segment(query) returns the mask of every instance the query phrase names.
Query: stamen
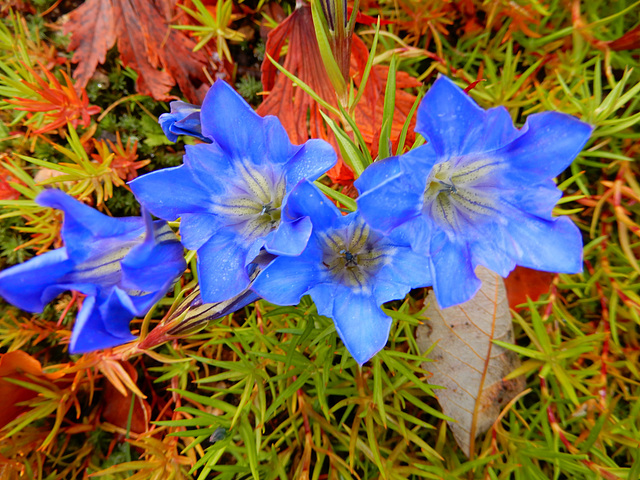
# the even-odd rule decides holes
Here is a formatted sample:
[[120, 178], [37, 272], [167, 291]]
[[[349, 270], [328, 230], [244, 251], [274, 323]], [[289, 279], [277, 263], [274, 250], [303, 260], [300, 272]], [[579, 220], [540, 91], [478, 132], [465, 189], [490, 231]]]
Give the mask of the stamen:
[[378, 238], [364, 222], [358, 222], [345, 229], [332, 231], [321, 235], [323, 255], [322, 263], [331, 277], [337, 282], [354, 289], [364, 291], [369, 288], [371, 277], [375, 275], [384, 263], [390, 252], [378, 246]]
[[349, 268], [350, 267], [357, 267], [358, 263], [357, 262], [357, 256], [353, 255], [352, 253], [348, 251], [343, 250], [339, 252], [344, 256], [345, 262], [345, 267]]
[[[440, 226], [445, 228], [450, 232], [456, 232], [465, 226], [462, 224], [481, 222], [487, 215], [495, 213], [495, 198], [485, 194], [476, 185], [498, 168], [499, 161], [479, 160], [466, 164], [458, 159], [439, 163], [435, 165], [427, 180], [424, 196], [424, 212], [430, 215]], [[456, 169], [454, 164], [461, 167]]]

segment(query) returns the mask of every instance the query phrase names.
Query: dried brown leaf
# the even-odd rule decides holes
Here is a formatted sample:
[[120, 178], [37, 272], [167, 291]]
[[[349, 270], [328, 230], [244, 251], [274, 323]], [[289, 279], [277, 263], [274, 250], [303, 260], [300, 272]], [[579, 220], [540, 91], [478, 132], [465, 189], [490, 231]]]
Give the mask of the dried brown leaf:
[[494, 423], [503, 407], [525, 387], [523, 377], [505, 381], [504, 377], [520, 365], [519, 358], [515, 353], [493, 344], [493, 340], [513, 342], [512, 323], [504, 283], [500, 276], [481, 266], [475, 271], [482, 282], [482, 287], [474, 298], [463, 304], [441, 310], [432, 291], [426, 300], [430, 302], [425, 314], [429, 321], [418, 329], [418, 344], [423, 352], [434, 346], [430, 356], [433, 361], [422, 366], [433, 373], [430, 384], [446, 387], [436, 393], [443, 412], [457, 422], [448, 422], [457, 443], [469, 458], [473, 451], [476, 437], [487, 430]]
[[92, 76], [98, 64], [104, 63], [107, 51], [116, 43], [116, 21], [111, 0], [88, 0], [79, 7], [68, 14], [68, 19], [64, 26], [64, 34], [71, 34], [68, 51], [75, 51], [71, 61], [79, 64], [73, 74], [79, 87], [84, 88]]
[[138, 73], [137, 88], [140, 94], [150, 95], [157, 100], [167, 100], [170, 88], [177, 82], [183, 94], [192, 102], [201, 102], [208, 88], [207, 79], [204, 70], [209, 61], [203, 51], [193, 52], [194, 42], [180, 31], [170, 28], [163, 5], [158, 5], [150, 0], [89, 0], [70, 13], [63, 32], [72, 34], [69, 50], [74, 50], [73, 63], [79, 63], [73, 75], [79, 86], [84, 87], [92, 76], [97, 66], [105, 61], [107, 51], [117, 42], [121, 58], [125, 66], [130, 66]]

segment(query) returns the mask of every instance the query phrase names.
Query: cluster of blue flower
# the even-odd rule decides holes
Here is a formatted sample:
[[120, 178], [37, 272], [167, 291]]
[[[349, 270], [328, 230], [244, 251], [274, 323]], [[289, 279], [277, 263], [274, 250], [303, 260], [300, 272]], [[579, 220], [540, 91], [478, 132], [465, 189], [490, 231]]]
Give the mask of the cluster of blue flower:
[[[379, 308], [385, 302], [403, 298], [412, 288], [433, 286], [441, 308], [470, 300], [481, 284], [473, 270], [480, 264], [506, 277], [516, 264], [547, 271], [573, 273], [582, 271], [582, 234], [568, 217], [554, 218], [551, 212], [561, 194], [552, 179], [565, 169], [588, 141], [592, 127], [564, 114], [549, 112], [531, 115], [522, 129], [515, 128], [505, 108], [482, 109], [447, 77], [438, 78], [419, 106], [416, 129], [428, 142], [400, 156], [388, 158], [370, 165], [355, 183], [359, 193], [357, 212], [344, 214], [312, 183], [336, 163], [334, 148], [322, 140], [311, 140], [300, 146], [293, 145], [276, 117], [260, 117], [226, 82], [215, 82], [201, 108], [174, 101], [171, 113], [161, 116], [161, 125], [170, 140], [186, 133], [206, 142], [187, 147], [183, 165], [143, 175], [129, 184], [143, 208], [165, 221], [180, 220], [181, 244], [197, 253], [202, 302], [224, 302], [240, 295], [252, 302], [257, 296], [279, 305], [296, 305], [306, 293], [312, 297], [320, 314], [331, 317], [344, 344], [360, 365], [385, 346], [392, 320]], [[151, 222], [146, 213], [142, 218], [112, 219], [57, 191], [47, 190], [37, 198], [40, 204], [65, 210], [62, 236], [66, 246], [0, 273], [0, 295], [19, 307], [35, 313], [62, 291], [72, 289], [88, 295], [76, 322], [69, 351], [82, 352], [124, 343], [132, 338], [127, 325], [132, 316], [144, 314], [168, 289], [185, 268], [181, 245], [164, 221]]]

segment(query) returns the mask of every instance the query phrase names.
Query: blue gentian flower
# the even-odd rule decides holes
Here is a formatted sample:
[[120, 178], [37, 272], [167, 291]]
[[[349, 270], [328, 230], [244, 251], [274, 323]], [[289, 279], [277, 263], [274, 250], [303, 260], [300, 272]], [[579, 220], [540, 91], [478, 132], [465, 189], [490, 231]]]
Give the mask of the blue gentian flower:
[[0, 272], [0, 296], [19, 308], [34, 313], [42, 312], [46, 304], [64, 291], [73, 290], [87, 295], [74, 325], [69, 348], [70, 353], [80, 353], [119, 345], [134, 339], [129, 330], [129, 322], [136, 316], [144, 315], [166, 292], [186, 268], [182, 246], [165, 221], [152, 222], [148, 214], [144, 217], [113, 218], [102, 214], [59, 190], [45, 190], [35, 199], [40, 205], [63, 210], [65, 214], [61, 235], [64, 242], [64, 247], [39, 255], [26, 262]]
[[309, 216], [313, 223], [313, 231], [305, 250], [297, 257], [278, 257], [265, 267], [253, 284], [254, 291], [269, 302], [280, 305], [296, 305], [304, 294], [309, 294], [315, 303], [319, 314], [332, 318], [338, 333], [348, 350], [359, 364], [363, 364], [385, 346], [392, 321], [380, 308], [383, 303], [404, 297], [412, 288], [430, 285], [431, 281], [427, 259], [413, 251], [400, 231], [385, 236], [371, 229], [358, 212], [344, 215], [310, 183], [303, 182], [294, 191], [289, 200], [289, 208], [301, 216]]
[[201, 107], [181, 101], [174, 101], [170, 103], [170, 113], [165, 113], [160, 115], [159, 120], [160, 125], [168, 139], [176, 143], [178, 135], [185, 135], [197, 138], [208, 143], [212, 141], [202, 135], [200, 116]]
[[583, 148], [592, 130], [591, 126], [565, 114], [549, 112], [530, 115], [521, 130], [515, 128], [506, 109], [501, 107], [484, 110], [449, 79], [441, 76], [425, 96], [418, 109], [416, 130], [427, 139], [428, 144], [415, 149], [402, 156], [390, 158], [371, 166], [355, 183], [361, 194], [357, 202], [364, 218], [373, 226], [387, 232], [401, 225], [416, 250], [428, 255], [434, 279], [434, 288], [439, 305], [445, 307], [461, 303], [471, 298], [479, 288], [480, 282], [474, 272], [476, 266], [482, 265], [505, 277], [516, 265], [552, 272], [574, 273], [582, 271], [582, 241], [580, 232], [568, 217], [552, 218], [552, 210], [561, 195], [552, 179], [563, 171]]
[[212, 86], [203, 103], [201, 112], [202, 132], [213, 143], [187, 146], [183, 165], [150, 173], [130, 182], [131, 188], [141, 204], [155, 215], [166, 220], [181, 218], [181, 239], [186, 248], [198, 251], [198, 271], [202, 298], [205, 303], [221, 302], [229, 299], [246, 289], [250, 281], [247, 267], [263, 248], [274, 255], [297, 255], [304, 249], [312, 227], [310, 219], [290, 216], [286, 208], [290, 192], [303, 179], [315, 180], [335, 164], [337, 157], [331, 145], [321, 140], [311, 140], [300, 146], [293, 146], [279, 120], [273, 116], [261, 117], [227, 84], [220, 80]]

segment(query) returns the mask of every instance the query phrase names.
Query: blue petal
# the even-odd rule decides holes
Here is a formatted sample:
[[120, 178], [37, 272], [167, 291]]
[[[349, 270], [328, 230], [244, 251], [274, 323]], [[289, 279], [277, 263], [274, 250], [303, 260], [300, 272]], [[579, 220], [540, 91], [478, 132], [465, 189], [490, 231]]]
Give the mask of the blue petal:
[[311, 288], [317, 284], [320, 278], [319, 268], [316, 262], [306, 261], [297, 257], [278, 257], [259, 274], [254, 283], [252, 289], [261, 297], [272, 303], [279, 305], [295, 305], [299, 303], [301, 297]]
[[249, 284], [249, 279], [246, 268], [247, 247], [237, 243], [238, 239], [236, 235], [228, 232], [220, 232], [202, 246], [198, 251], [198, 273], [203, 301], [207, 303], [218, 302], [228, 300], [243, 291]]
[[577, 226], [567, 217], [561, 217], [552, 222], [529, 215], [523, 214], [515, 221], [510, 222], [508, 232], [514, 241], [514, 248], [511, 254], [517, 264], [539, 270], [562, 273], [578, 273], [583, 270], [582, 257], [582, 236]]
[[297, 256], [304, 250], [311, 234], [312, 228], [312, 223], [309, 217], [304, 217], [293, 221], [283, 220], [271, 237], [265, 244], [265, 249], [270, 253], [277, 255]]
[[341, 291], [342, 295], [335, 297], [333, 319], [338, 333], [347, 348], [358, 364], [362, 365], [383, 348], [387, 342], [391, 325], [391, 318], [385, 315], [372, 297], [365, 295], [351, 294]]
[[426, 144], [409, 151], [402, 155], [397, 157], [399, 161], [407, 182], [411, 185], [411, 190], [424, 191], [426, 185], [426, 181], [434, 164], [438, 163], [440, 160], [434, 149], [433, 144]]
[[[317, 314], [332, 318], [333, 314], [334, 304], [338, 289], [335, 284], [327, 283], [317, 283], [316, 285], [311, 287], [307, 293], [312, 297], [318, 313]], [[322, 282], [322, 279], [318, 280]]]
[[330, 144], [323, 140], [315, 139], [311, 139], [306, 142], [287, 164], [285, 176], [287, 185], [291, 188], [304, 179], [314, 181], [336, 164], [337, 158], [336, 152]]
[[[399, 157], [392, 157], [380, 162], [380, 166], [376, 166], [377, 162], [367, 168], [361, 177], [355, 183], [356, 187], [361, 182], [359, 187], [362, 193], [357, 200], [359, 209], [367, 222], [375, 229], [383, 232], [387, 232], [420, 215], [423, 207], [423, 197], [428, 175], [433, 165], [436, 161], [436, 156], [431, 145], [423, 145]], [[377, 184], [377, 188], [367, 189]], [[401, 169], [398, 173], [398, 164]]]
[[429, 286], [432, 284], [432, 280], [428, 258], [424, 255], [416, 253], [408, 247], [404, 246], [395, 246], [395, 252], [391, 259], [378, 273], [374, 287], [374, 293], [375, 299], [378, 304], [382, 304], [391, 300], [402, 299], [411, 288], [416, 288]]
[[[95, 297], [88, 297], [84, 300], [82, 308], [76, 319], [69, 346], [69, 352], [73, 354], [84, 353], [120, 345], [136, 339], [130, 334], [129, 324], [134, 315], [121, 302], [121, 297], [115, 292], [98, 305]], [[108, 318], [109, 328], [106, 323], [105, 318]]]
[[147, 237], [144, 242], [133, 248], [121, 262], [122, 274], [121, 285], [125, 288], [151, 293], [161, 291], [163, 295], [169, 285], [186, 269], [186, 263], [183, 256], [184, 251], [182, 245], [165, 222], [157, 222], [151, 226], [151, 231], [147, 233]]
[[130, 322], [138, 313], [132, 300], [124, 291], [117, 287], [114, 287], [105, 298], [97, 297], [97, 306], [104, 321], [106, 331], [111, 335], [120, 338], [126, 339], [122, 343], [136, 338], [131, 335], [129, 324]]
[[185, 213], [207, 213], [211, 203], [210, 194], [195, 181], [192, 174], [186, 166], [182, 166], [158, 170], [134, 179], [129, 184], [134, 194], [140, 203], [154, 215], [165, 220], [173, 221]]
[[479, 238], [477, 240], [470, 243], [470, 249], [472, 253], [472, 260], [473, 266], [482, 265], [504, 277], [506, 277], [515, 267], [515, 263], [512, 257], [512, 253], [516, 247], [511, 236], [508, 234], [509, 226], [499, 222], [490, 222], [476, 227], [476, 232]]
[[62, 210], [65, 214], [63, 223], [62, 234], [69, 257], [77, 262], [83, 261], [95, 254], [101, 253], [105, 248], [109, 248], [110, 240], [105, 243], [95, 243], [99, 239], [107, 239], [114, 236], [115, 243], [133, 239], [141, 234], [145, 225], [140, 217], [113, 218], [103, 214], [59, 190], [49, 189], [40, 193], [35, 201], [41, 205]]
[[465, 144], [471, 143], [482, 134], [482, 130], [485, 113], [466, 93], [446, 77], [441, 76], [434, 83], [425, 96], [418, 108], [416, 130], [428, 139], [438, 156], [449, 157], [460, 155], [467, 153]]
[[466, 245], [452, 243], [441, 234], [432, 245], [432, 253], [431, 266], [433, 277], [433, 286], [439, 306], [445, 308], [465, 302], [474, 296], [481, 286], [481, 282], [477, 277], [474, 272], [470, 254]]
[[249, 152], [264, 154], [266, 150], [264, 146], [263, 119], [255, 113], [248, 103], [225, 82], [221, 80], [217, 80], [208, 92], [203, 103], [201, 112], [202, 128], [203, 135], [214, 140], [228, 153], [238, 159], [246, 158]]
[[[411, 188], [406, 175], [400, 174], [387, 180], [378, 187], [363, 193], [357, 198], [358, 209], [368, 224], [378, 231], [387, 232], [421, 214], [423, 199], [423, 190], [416, 191]], [[366, 183], [371, 179], [364, 179]]]
[[389, 180], [396, 177], [402, 173], [399, 160], [399, 157], [389, 157], [379, 161], [377, 161], [368, 166], [363, 172], [358, 179], [355, 180], [354, 185], [360, 194], [362, 194], [379, 186]]
[[292, 190], [286, 200], [286, 205], [284, 209], [284, 214], [290, 219], [295, 219], [305, 217], [310, 217], [314, 227], [324, 229], [331, 225], [335, 218], [343, 216], [334, 204], [314, 185], [308, 181], [303, 180]]
[[588, 140], [593, 127], [571, 116], [556, 112], [544, 112], [529, 116], [522, 130], [522, 135], [511, 143], [495, 152], [496, 157], [502, 157], [511, 166], [510, 173], [511, 177], [526, 184], [537, 183], [558, 175], [571, 164], [572, 160], [578, 155]]
[[233, 159], [216, 143], [209, 144], [189, 145], [185, 146], [186, 153], [184, 159], [184, 163], [191, 173], [195, 182], [199, 184], [203, 189], [213, 194], [219, 194], [227, 191], [227, 185], [228, 179], [234, 175]]
[[[267, 154], [268, 162], [274, 165], [283, 164], [292, 161], [292, 157], [295, 159], [299, 154], [305, 150], [305, 146], [296, 146], [291, 143], [287, 133], [279, 119], [274, 116], [267, 116], [262, 119], [264, 132], [264, 143], [266, 147], [266, 152], [258, 150], [252, 150], [254, 163], [259, 164], [263, 164], [262, 155]], [[309, 165], [311, 172], [315, 171], [313, 167], [318, 168], [317, 165]], [[254, 132], [254, 135], [258, 135], [262, 132]], [[314, 143], [323, 141], [317, 139]], [[311, 153], [315, 151], [320, 149], [313, 149]], [[302, 156], [308, 156], [304, 152]]]
[[558, 201], [562, 197], [562, 193], [557, 187], [553, 180], [549, 179], [541, 183], [537, 184], [529, 184], [524, 188], [523, 184], [519, 188], [507, 191], [497, 192], [502, 198], [505, 201], [516, 208], [536, 216], [550, 220], [552, 219], [552, 211]]
[[506, 145], [522, 134], [522, 132], [514, 127], [513, 122], [506, 108], [501, 106], [486, 110], [482, 128], [477, 135], [467, 137], [464, 149], [465, 153], [471, 152], [480, 153], [493, 151]]
[[159, 120], [160, 125], [168, 139], [174, 143], [177, 139], [177, 135], [186, 135], [195, 137], [205, 141], [211, 141], [202, 135], [200, 117], [200, 107], [195, 105], [180, 101], [174, 101], [170, 103], [171, 112], [160, 115]]
[[274, 233], [273, 231], [268, 233], [265, 237], [260, 237], [254, 240], [248, 247], [246, 251], [245, 260], [245, 266], [248, 270], [253, 263], [254, 264], [258, 256], [263, 252], [265, 252], [265, 242], [273, 237]]
[[183, 214], [181, 218], [180, 227], [181, 242], [188, 250], [197, 250], [208, 241], [211, 237], [217, 233], [221, 226], [220, 219], [217, 215], [209, 214]]
[[58, 289], [50, 289], [56, 282], [73, 268], [73, 261], [69, 259], [65, 247], [35, 257], [26, 262], [14, 266], [0, 272], [0, 296], [10, 303], [23, 310], [34, 313], [43, 311], [45, 305], [62, 291]]

